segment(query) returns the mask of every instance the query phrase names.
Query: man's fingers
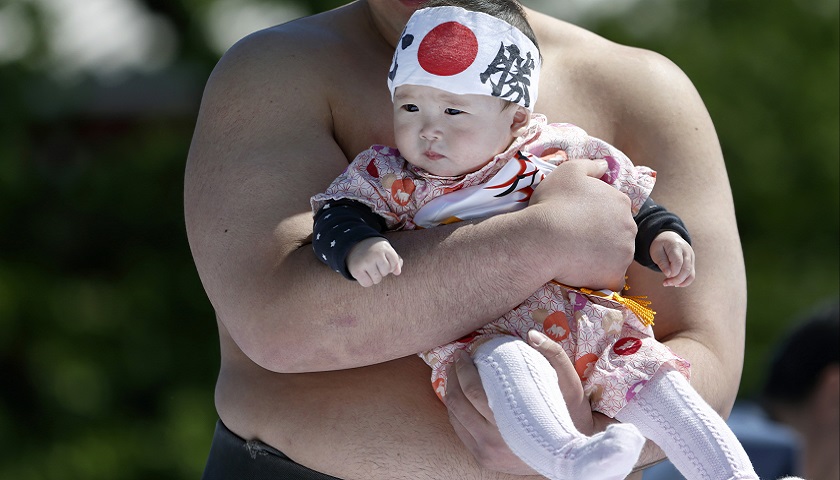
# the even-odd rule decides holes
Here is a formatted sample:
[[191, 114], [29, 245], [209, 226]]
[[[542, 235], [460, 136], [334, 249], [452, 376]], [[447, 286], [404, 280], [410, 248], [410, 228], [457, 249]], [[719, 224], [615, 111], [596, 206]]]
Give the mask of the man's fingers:
[[587, 176], [595, 178], [600, 178], [604, 176], [608, 170], [609, 166], [607, 161], [602, 159], [593, 160], [589, 159], [575, 159], [574, 162], [580, 162], [584, 167], [584, 171]]
[[[531, 330], [528, 335], [528, 340], [532, 347], [545, 356], [557, 373], [560, 384], [571, 383], [580, 384], [580, 379], [571, 361], [561, 345], [551, 340], [544, 334], [536, 330]], [[580, 392], [582, 396], [582, 386]], [[566, 391], [564, 391], [564, 396], [566, 395]]]
[[[450, 421], [458, 436], [475, 457], [480, 457], [482, 450], [479, 446], [479, 440], [475, 438], [475, 434], [480, 434], [488, 429], [487, 423], [491, 423], [495, 427], [492, 414], [489, 410], [477, 370], [463, 350], [456, 354], [456, 362], [450, 367], [447, 375], [444, 401], [447, 408]], [[478, 406], [489, 412], [489, 422], [486, 413], [479, 411]], [[483, 402], [470, 400], [477, 395]], [[478, 382], [479, 394], [475, 390], [474, 382]]]
[[466, 429], [453, 411], [449, 408], [448, 413], [449, 419], [455, 433], [468, 450], [473, 456], [477, 456], [479, 450], [475, 439], [467, 428]]
[[572, 171], [579, 172], [587, 176], [595, 178], [600, 178], [604, 176], [609, 169], [609, 165], [607, 161], [603, 159], [576, 158], [563, 162], [559, 164], [557, 170], [564, 172], [557, 175], [567, 175]]
[[544, 334], [535, 330], [530, 330], [528, 336], [529, 344], [545, 357], [557, 373], [559, 385], [573, 421], [578, 430], [586, 434], [591, 434], [593, 427], [592, 412], [587, 398], [583, 390], [582, 384], [574, 365], [560, 344], [553, 341]]
[[[489, 407], [486, 395], [477, 369], [467, 353], [461, 350], [456, 354], [456, 360], [447, 379], [447, 398], [448, 400], [450, 391], [455, 392], [457, 396], [470, 404], [460, 403], [460, 405], [470, 408], [461, 408], [457, 413], [464, 416], [461, 420], [473, 420], [470, 424], [482, 421], [495, 425], [493, 414]], [[451, 402], [447, 401], [447, 406]]]
[[454, 365], [448, 370], [445, 399], [445, 403], [449, 413], [449, 419], [456, 434], [483, 468], [499, 472], [512, 473], [518, 475], [531, 475], [536, 473], [518, 458], [509, 448], [502, 438], [487, 402], [477, 369], [467, 354], [461, 350]]

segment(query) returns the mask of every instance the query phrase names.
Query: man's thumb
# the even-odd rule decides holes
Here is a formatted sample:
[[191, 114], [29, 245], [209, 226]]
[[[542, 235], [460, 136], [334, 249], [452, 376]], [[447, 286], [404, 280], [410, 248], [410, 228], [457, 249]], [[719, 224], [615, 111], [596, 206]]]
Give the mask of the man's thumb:
[[547, 359], [558, 376], [558, 385], [576, 425], [580, 428], [592, 430], [592, 417], [589, 405], [588, 399], [584, 393], [582, 383], [572, 362], [560, 344], [550, 339], [544, 334], [536, 330], [529, 330], [528, 335], [528, 341], [530, 345]]
[[544, 334], [536, 330], [530, 330], [528, 333], [528, 341], [531, 346], [545, 357], [557, 372], [561, 384], [565, 382], [563, 377], [568, 376], [578, 382], [579, 380], [573, 364], [564, 350], [561, 345], [551, 340]]
[[588, 176], [595, 178], [601, 178], [606, 174], [609, 169], [609, 165], [607, 161], [603, 159], [598, 159], [587, 162], [588, 163], [586, 172]]

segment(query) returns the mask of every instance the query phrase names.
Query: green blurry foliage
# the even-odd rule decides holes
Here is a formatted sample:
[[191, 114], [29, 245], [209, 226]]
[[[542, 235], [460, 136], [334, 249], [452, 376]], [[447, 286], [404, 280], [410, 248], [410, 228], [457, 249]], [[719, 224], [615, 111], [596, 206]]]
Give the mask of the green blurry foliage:
[[[198, 91], [193, 102], [194, 109], [181, 116], [100, 116], [69, 110], [46, 118], [34, 115], [22, 103], [15, 113], [4, 109], [0, 154], [0, 314], [0, 368], [5, 382], [0, 395], [0, 479], [98, 479], [199, 478], [209, 444], [215, 417], [212, 392], [218, 360], [218, 343], [213, 318], [190, 257], [183, 222], [183, 168], [197, 109]], [[4, 68], [2, 79], [8, 70], [20, 80], [4, 91], [4, 105], [17, 105], [36, 82], [27, 74]], [[63, 92], [74, 96], [83, 88]]]
[[[116, 87], [85, 77], [63, 85], [50, 79], [43, 69], [43, 40], [28, 57], [0, 66], [0, 370], [4, 380], [0, 395], [0, 479], [179, 479], [200, 477], [214, 427], [213, 386], [218, 365], [218, 343], [213, 314], [192, 263], [184, 229], [182, 198], [183, 170], [202, 86], [218, 56], [205, 45], [200, 19], [213, 0], [145, 0], [146, 6], [170, 19], [180, 35], [176, 71], [189, 73], [179, 81], [190, 92], [181, 107], [147, 113], [92, 110], [96, 94]], [[747, 353], [742, 395], [755, 393], [767, 354], [797, 312], [838, 291], [838, 165], [840, 161], [838, 114], [838, 10], [836, 0], [735, 1], [642, 0], [621, 16], [589, 20], [586, 25], [609, 39], [658, 51], [676, 62], [693, 79], [717, 126], [731, 178], [748, 271], [749, 295]], [[338, 6], [341, 1], [298, 2], [313, 12]], [[40, 15], [28, 2], [32, 17]]]
[[626, 15], [593, 25], [594, 29], [611, 40], [658, 51], [678, 64], [695, 83], [714, 120], [725, 156], [733, 192], [747, 269], [749, 302], [748, 311], [747, 349], [741, 395], [751, 395], [759, 387], [770, 350], [788, 325], [801, 312], [840, 291], [840, 88], [840, 57], [837, 1], [829, 0], [789, 0], [768, 3], [757, 0], [727, 1], [654, 0], [644, 1]]

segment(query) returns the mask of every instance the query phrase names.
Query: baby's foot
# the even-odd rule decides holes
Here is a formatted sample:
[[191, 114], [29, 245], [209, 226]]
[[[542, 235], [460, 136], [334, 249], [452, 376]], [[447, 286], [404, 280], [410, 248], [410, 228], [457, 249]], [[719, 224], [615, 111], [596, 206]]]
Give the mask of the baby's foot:
[[562, 450], [562, 454], [557, 457], [554, 467], [554, 473], [548, 478], [557, 479], [578, 479], [583, 478], [595, 480], [617, 480], [624, 479], [631, 471], [638, 459], [645, 440], [637, 428], [630, 424], [612, 424], [603, 432], [587, 437], [577, 439], [570, 445]]
[[505, 442], [516, 455], [537, 472], [553, 480], [573, 479], [602, 480], [623, 479], [631, 470], [637, 460], [645, 439], [634, 425], [626, 424], [613, 424], [604, 432], [588, 437], [576, 430], [560, 391], [556, 373], [545, 357], [519, 339], [511, 337], [494, 337], [480, 344], [474, 353], [475, 362], [498, 428]]

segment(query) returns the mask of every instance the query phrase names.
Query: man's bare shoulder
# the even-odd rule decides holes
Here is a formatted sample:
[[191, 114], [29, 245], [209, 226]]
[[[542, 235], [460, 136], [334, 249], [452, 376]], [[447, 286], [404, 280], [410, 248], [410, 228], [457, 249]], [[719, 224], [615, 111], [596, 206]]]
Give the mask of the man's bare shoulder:
[[668, 109], [650, 108], [651, 104], [662, 106], [662, 102], [679, 102], [689, 100], [689, 95], [694, 95], [693, 86], [681, 69], [668, 58], [656, 52], [620, 44], [578, 26], [535, 12], [529, 12], [529, 18], [539, 39], [544, 62], [542, 78], [562, 85], [561, 92], [573, 92], [579, 97], [597, 106], [598, 110], [618, 114], [630, 111], [640, 114], [655, 115]]
[[384, 111], [388, 96], [384, 84], [393, 50], [376, 32], [364, 8], [356, 2], [346, 6], [258, 31], [242, 39], [229, 49], [221, 59], [208, 80], [202, 107], [202, 117], [212, 121], [226, 121], [234, 129], [251, 134], [281, 136], [288, 140], [307, 136], [308, 145], [338, 142], [349, 159], [372, 143], [381, 143], [384, 124], [371, 125], [372, 119], [389, 119]]
[[[230, 218], [237, 217], [236, 207], [253, 212], [278, 211], [278, 205], [297, 211], [307, 208], [309, 196], [321, 189], [346, 165], [346, 159], [333, 138], [333, 112], [330, 98], [338, 69], [335, 62], [344, 61], [347, 40], [353, 30], [354, 9], [347, 7], [323, 14], [304, 18], [256, 32], [240, 40], [223, 55], [207, 82], [188, 159], [185, 181], [185, 207], [192, 240], [203, 245], [213, 243], [215, 237], [208, 231], [219, 216], [219, 204], [231, 207]], [[262, 188], [251, 188], [260, 195], [241, 196], [242, 183], [260, 184]], [[317, 158], [321, 168], [312, 169], [312, 162], [300, 162], [298, 158]], [[255, 214], [239, 220], [242, 224], [257, 221]], [[266, 204], [241, 206], [247, 200]]]
[[346, 51], [351, 40], [351, 30], [336, 26], [344, 24], [353, 12], [338, 10], [301, 18], [279, 25], [254, 32], [238, 41], [222, 56], [210, 78], [210, 82], [227, 83], [245, 82], [258, 84], [270, 81], [275, 84], [294, 83], [299, 81], [305, 84], [320, 81], [328, 71], [346, 56]]

